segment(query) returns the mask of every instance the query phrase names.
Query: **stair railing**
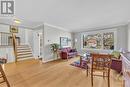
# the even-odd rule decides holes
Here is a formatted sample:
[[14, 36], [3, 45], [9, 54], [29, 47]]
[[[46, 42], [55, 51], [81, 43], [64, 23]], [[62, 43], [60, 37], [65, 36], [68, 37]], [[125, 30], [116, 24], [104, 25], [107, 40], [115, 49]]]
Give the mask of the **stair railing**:
[[16, 40], [16, 36], [13, 32], [12, 34], [12, 42], [14, 51], [15, 61], [16, 63], [17, 61], [17, 45]]
[[7, 47], [12, 46], [11, 38], [9, 37], [11, 37], [11, 33], [4, 32], [0, 32], [0, 46], [3, 47]]
[[13, 47], [14, 54], [15, 58], [15, 62], [17, 62], [17, 46], [16, 35], [14, 33], [0, 32], [0, 47], [8, 47], [9, 46]]

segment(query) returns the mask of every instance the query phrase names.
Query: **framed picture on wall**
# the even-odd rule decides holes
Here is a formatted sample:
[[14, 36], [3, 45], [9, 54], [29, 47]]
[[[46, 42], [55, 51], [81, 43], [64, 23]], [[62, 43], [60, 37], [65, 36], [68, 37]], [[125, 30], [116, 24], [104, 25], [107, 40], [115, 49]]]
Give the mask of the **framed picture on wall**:
[[61, 48], [65, 46], [68, 46], [68, 38], [66, 37], [60, 37], [60, 44]]
[[10, 33], [18, 33], [18, 27], [16, 26], [10, 25]]

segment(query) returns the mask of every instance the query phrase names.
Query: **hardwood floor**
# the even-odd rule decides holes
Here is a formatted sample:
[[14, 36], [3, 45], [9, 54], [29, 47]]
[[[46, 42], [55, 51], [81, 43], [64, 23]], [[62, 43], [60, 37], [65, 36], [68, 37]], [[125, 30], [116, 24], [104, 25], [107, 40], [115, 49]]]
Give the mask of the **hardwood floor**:
[[[16, 63], [8, 64], [4, 65], [4, 69], [8, 79], [11, 86], [12, 87], [91, 87], [91, 83], [90, 74], [88, 78], [86, 75], [86, 71], [84, 70], [70, 65], [73, 61], [77, 60], [77, 58], [73, 58], [68, 61], [64, 60], [60, 60], [43, 64], [38, 60], [33, 60], [35, 59], [30, 60], [22, 61]], [[110, 78], [111, 83], [111, 87], [122, 87], [122, 80], [117, 79], [117, 75], [113, 70], [111, 73], [111, 80]], [[94, 86], [92, 87], [107, 87], [107, 79], [103, 79], [102, 77], [95, 77], [94, 80]], [[0, 84], [0, 87], [6, 87], [6, 84], [2, 83], [4, 84]]]

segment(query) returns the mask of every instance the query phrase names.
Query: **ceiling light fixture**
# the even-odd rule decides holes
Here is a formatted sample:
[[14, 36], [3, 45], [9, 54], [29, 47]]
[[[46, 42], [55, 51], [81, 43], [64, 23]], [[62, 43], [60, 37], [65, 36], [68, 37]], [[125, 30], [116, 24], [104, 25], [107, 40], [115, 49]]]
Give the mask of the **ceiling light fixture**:
[[19, 24], [21, 23], [21, 21], [17, 19], [16, 20], [15, 18], [14, 23]]

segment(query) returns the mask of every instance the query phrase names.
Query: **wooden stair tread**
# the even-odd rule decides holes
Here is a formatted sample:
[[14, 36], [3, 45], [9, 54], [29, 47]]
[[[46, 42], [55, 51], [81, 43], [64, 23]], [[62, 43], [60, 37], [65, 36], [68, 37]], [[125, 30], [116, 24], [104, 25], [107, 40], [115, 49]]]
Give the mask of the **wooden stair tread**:
[[17, 48], [17, 50], [29, 50], [31, 48], [19, 48], [21, 49]]
[[34, 57], [30, 57], [28, 58], [22, 58], [18, 59], [18, 61], [27, 60], [34, 59]]
[[19, 51], [32, 51], [29, 49], [19, 49], [21, 50], [16, 50]]
[[29, 58], [34, 56], [29, 55], [31, 56], [25, 56], [17, 57], [17, 59], [24, 58]]
[[17, 59], [19, 60], [22, 59], [20, 60], [26, 59], [33, 58], [33, 54], [30, 46], [28, 45], [19, 45], [21, 46], [17, 46], [17, 52], [16, 50], [17, 54]]
[[24, 54], [26, 55], [18, 55], [18, 57], [23, 56], [29, 56], [33, 54], [26, 54], [28, 55]]
[[16, 53], [19, 55], [26, 54], [33, 53], [30, 51], [28, 52], [22, 52]]
[[31, 52], [29, 53], [17, 54], [17, 56], [26, 55], [33, 54]]
[[21, 53], [28, 52], [32, 52], [28, 50], [29, 51], [19, 51], [16, 53]]
[[27, 46], [29, 45], [17, 45], [17, 47], [20, 47]]

